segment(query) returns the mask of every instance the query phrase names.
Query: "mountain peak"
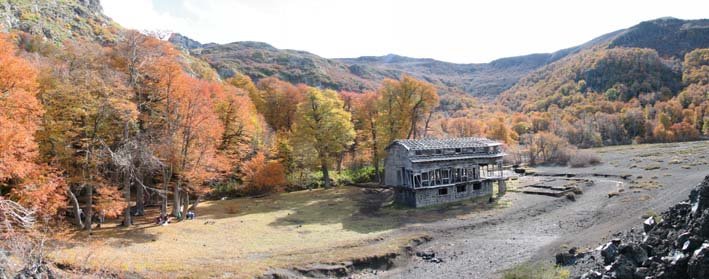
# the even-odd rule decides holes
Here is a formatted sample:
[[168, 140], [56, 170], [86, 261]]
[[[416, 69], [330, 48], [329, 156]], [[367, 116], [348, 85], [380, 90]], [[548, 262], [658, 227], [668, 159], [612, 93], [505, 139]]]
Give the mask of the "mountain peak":
[[179, 33], [173, 33], [169, 35], [168, 41], [171, 43], [182, 49], [189, 50], [195, 49], [204, 47], [203, 46], [203, 44]]
[[649, 48], [656, 49], [662, 57], [674, 57], [683, 58], [684, 54], [694, 49], [709, 46], [709, 20], [705, 19], [693, 20], [685, 20], [669, 17], [664, 17], [656, 19], [642, 22], [625, 30], [611, 40], [609, 47], [626, 47]]

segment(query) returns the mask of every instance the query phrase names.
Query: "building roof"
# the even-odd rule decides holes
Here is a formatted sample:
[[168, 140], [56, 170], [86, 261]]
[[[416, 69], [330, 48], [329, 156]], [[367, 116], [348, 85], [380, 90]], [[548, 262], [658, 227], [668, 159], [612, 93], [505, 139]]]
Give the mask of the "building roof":
[[406, 139], [396, 140], [391, 144], [393, 145], [398, 143], [403, 146], [408, 150], [429, 150], [455, 148], [471, 148], [495, 146], [501, 145], [501, 143], [484, 138], [466, 137], [468, 138], [458, 138], [436, 139]]
[[449, 161], [463, 160], [480, 159], [498, 159], [503, 157], [508, 154], [501, 152], [496, 153], [488, 154], [459, 154], [445, 155], [423, 156], [417, 156], [409, 158], [412, 163], [424, 163], [428, 162]]

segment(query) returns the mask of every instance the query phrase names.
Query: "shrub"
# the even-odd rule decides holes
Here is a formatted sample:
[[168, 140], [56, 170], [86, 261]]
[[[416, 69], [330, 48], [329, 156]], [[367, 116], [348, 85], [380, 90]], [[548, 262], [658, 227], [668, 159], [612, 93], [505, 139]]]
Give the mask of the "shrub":
[[374, 167], [370, 166], [360, 168], [353, 170], [347, 170], [343, 172], [343, 176], [348, 177], [352, 182], [357, 183], [362, 183], [371, 182], [375, 179], [376, 175]]
[[[350, 172], [346, 171], [339, 172], [335, 171], [331, 171], [329, 174], [332, 186], [338, 186], [352, 184], [353, 182], [352, 175]], [[306, 185], [308, 185], [308, 188], [317, 188], [324, 187], [323, 179], [323, 175], [322, 171], [315, 171], [317, 172], [310, 173], [308, 181], [307, 180]]]
[[223, 181], [212, 185], [212, 191], [209, 193], [210, 197], [216, 198], [220, 198], [226, 196], [238, 196], [239, 194], [237, 190], [239, 183], [233, 180], [229, 180], [227, 181]]
[[601, 160], [599, 156], [592, 152], [587, 150], [575, 150], [570, 156], [569, 161], [569, 165], [574, 168], [588, 167], [588, 166], [600, 164]]
[[245, 184], [244, 191], [250, 195], [258, 195], [277, 191], [284, 187], [287, 183], [284, 166], [280, 162], [276, 161], [267, 161], [263, 153], [259, 153], [250, 160], [244, 163], [242, 168], [244, 175], [243, 179]]
[[543, 164], [549, 164], [566, 165], [569, 160], [570, 152], [573, 147], [567, 140], [551, 133], [545, 132], [540, 132], [536, 134], [528, 136], [529, 137], [526, 141], [528, 144], [527, 156], [529, 160], [530, 165]]

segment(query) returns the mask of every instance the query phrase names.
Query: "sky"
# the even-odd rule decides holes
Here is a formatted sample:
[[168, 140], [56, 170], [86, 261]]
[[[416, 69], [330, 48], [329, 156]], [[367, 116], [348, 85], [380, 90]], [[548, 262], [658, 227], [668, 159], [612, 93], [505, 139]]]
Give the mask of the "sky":
[[204, 0], [101, 0], [104, 12], [124, 27], [142, 30], [177, 32], [203, 43], [227, 43], [237, 41], [259, 41], [268, 43], [278, 48], [303, 50], [328, 58], [337, 58], [386, 55], [390, 53], [419, 58], [429, 58], [458, 63], [484, 63], [499, 58], [536, 53], [547, 53], [581, 44], [606, 33], [632, 26], [642, 21], [669, 16], [684, 19], [709, 18], [709, 1], [695, 0], [623, 0], [563, 1], [539, 0], [535, 1], [491, 0], [476, 1], [454, 0]]

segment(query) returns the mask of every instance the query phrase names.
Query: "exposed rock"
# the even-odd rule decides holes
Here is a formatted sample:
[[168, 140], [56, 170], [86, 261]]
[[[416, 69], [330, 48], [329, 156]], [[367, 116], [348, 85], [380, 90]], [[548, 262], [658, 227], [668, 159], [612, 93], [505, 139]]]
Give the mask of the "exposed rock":
[[[619, 237], [610, 242], [603, 245], [599, 250], [606, 268], [602, 271], [591, 271], [584, 274], [579, 278], [590, 279], [628, 279], [643, 278], [662, 279], [685, 278], [709, 278], [709, 175], [704, 181], [693, 190], [688, 200], [677, 204], [661, 214], [661, 221], [657, 223], [654, 217], [647, 218], [643, 223], [643, 233], [632, 231], [625, 234], [613, 234]], [[557, 255], [557, 261], [564, 260], [566, 255]], [[592, 256], [589, 260], [596, 261]]]
[[705, 242], [703, 245], [692, 254], [692, 258], [689, 260], [688, 267], [688, 275], [692, 278], [709, 278], [709, 243]]
[[603, 277], [601, 272], [595, 271], [591, 271], [584, 274], [579, 278], [584, 279], [600, 279]]
[[99, 0], [66, 0], [64, 1], [0, 1], [0, 27], [12, 30], [25, 32], [31, 35], [45, 38], [60, 43], [70, 39], [84, 39], [101, 43], [112, 42], [119, 31], [117, 25], [109, 18], [103, 14]]
[[613, 242], [610, 242], [606, 244], [601, 248], [601, 254], [604, 260], [605, 265], [606, 264], [611, 264], [614, 260], [615, 262], [617, 255], [618, 257], [618, 249], [617, 245]]
[[191, 50], [195, 49], [200, 48], [203, 46], [200, 42], [193, 40], [190, 38], [178, 33], [172, 33], [169, 38], [168, 41], [180, 48], [187, 50]]
[[430, 251], [426, 251], [424, 252], [417, 252], [416, 255], [417, 256], [421, 258], [425, 261], [433, 263], [439, 263], [443, 262], [443, 260], [435, 256], [435, 252]]
[[654, 228], [656, 224], [655, 221], [654, 217], [651, 216], [646, 219], [643, 224], [643, 228], [645, 232], [648, 232]]
[[555, 259], [556, 264], [559, 265], [563, 266], [567, 265], [571, 265], [575, 263], [576, 259], [575, 255], [572, 254], [568, 252], [561, 252], [556, 254]]
[[624, 256], [633, 261], [634, 265], [639, 265], [648, 259], [647, 253], [640, 245], [631, 243], [632, 244], [624, 244], [619, 247], [620, 254]]
[[636, 266], [634, 262], [630, 259], [624, 255], [620, 255], [610, 266], [609, 271], [613, 277], [620, 279], [633, 279], [634, 274]]

